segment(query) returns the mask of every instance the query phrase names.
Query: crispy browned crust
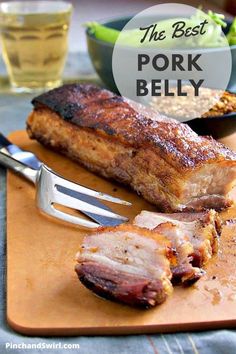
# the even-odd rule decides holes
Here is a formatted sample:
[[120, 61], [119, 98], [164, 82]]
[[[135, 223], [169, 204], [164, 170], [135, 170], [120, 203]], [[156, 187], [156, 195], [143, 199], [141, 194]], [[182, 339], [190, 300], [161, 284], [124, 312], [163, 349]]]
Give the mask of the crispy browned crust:
[[[212, 208], [221, 209], [229, 206], [233, 202], [226, 197], [228, 185], [236, 176], [236, 154], [221, 144], [208, 137], [200, 137], [196, 134], [186, 125], [159, 115], [154, 116], [144, 108], [140, 108], [143, 113], [136, 112], [126, 100], [106, 90], [102, 90], [92, 85], [67, 85], [49, 92], [38, 97], [33, 100], [34, 110], [29, 117], [27, 123], [27, 129], [30, 137], [36, 139], [43, 144], [60, 152], [81, 163], [91, 170], [107, 178], [112, 178], [118, 181], [129, 185], [146, 199], [165, 211], [194, 210], [202, 210], [206, 208]], [[201, 182], [198, 194], [191, 194], [191, 178], [195, 178], [197, 171], [203, 170], [209, 174], [208, 165], [214, 167], [214, 163], [218, 170], [234, 168], [232, 172], [226, 173], [231, 174], [230, 182], [226, 182], [221, 178], [215, 182], [220, 186], [216, 193], [209, 191], [206, 196], [201, 194]], [[201, 179], [193, 180], [193, 187]], [[200, 181], [204, 180], [204, 175]]]
[[162, 115], [156, 117], [157, 120], [150, 119], [148, 115], [141, 114], [134, 110], [124, 98], [111, 93], [109, 91], [100, 89], [93, 85], [65, 85], [60, 88], [48, 92], [32, 100], [35, 109], [46, 107], [56, 113], [63, 119], [79, 127], [88, 128], [112, 137], [120, 142], [136, 148], [149, 148], [156, 149], [156, 153], [162, 153], [165, 158], [170, 162], [174, 163], [174, 167], [178, 166], [182, 168], [196, 167], [206, 161], [227, 159], [236, 161], [236, 154], [226, 147], [209, 137], [198, 136], [188, 125], [182, 124], [176, 121], [164, 120]]

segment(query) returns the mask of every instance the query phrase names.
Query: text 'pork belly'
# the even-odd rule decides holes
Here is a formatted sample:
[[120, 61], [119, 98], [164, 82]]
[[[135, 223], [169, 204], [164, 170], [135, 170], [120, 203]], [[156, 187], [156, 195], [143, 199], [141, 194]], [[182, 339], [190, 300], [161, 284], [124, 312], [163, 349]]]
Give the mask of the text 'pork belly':
[[129, 101], [108, 91], [92, 85], [72, 84], [63, 86], [43, 94], [33, 99], [34, 110], [30, 115], [27, 122], [27, 130], [30, 137], [36, 139], [43, 144], [65, 154], [95, 172], [105, 177], [114, 179], [125, 184], [129, 185], [146, 199], [164, 211], [198, 211], [213, 208], [218, 210], [230, 206], [233, 202], [228, 194], [235, 184], [236, 174], [236, 154], [222, 144], [209, 137], [198, 136], [189, 126], [150, 111], [139, 105], [134, 110], [134, 105]]

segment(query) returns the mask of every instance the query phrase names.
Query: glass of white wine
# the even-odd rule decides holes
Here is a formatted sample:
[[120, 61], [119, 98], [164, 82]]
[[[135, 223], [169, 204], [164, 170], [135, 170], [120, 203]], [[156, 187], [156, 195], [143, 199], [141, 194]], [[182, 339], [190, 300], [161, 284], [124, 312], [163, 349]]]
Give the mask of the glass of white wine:
[[13, 90], [17, 92], [31, 92], [40, 91], [56, 87], [60, 85], [62, 80], [62, 74], [64, 67], [68, 49], [68, 32], [72, 8], [70, 3], [62, 1], [12, 1], [0, 3], [0, 35], [4, 61], [5, 61], [11, 84]]

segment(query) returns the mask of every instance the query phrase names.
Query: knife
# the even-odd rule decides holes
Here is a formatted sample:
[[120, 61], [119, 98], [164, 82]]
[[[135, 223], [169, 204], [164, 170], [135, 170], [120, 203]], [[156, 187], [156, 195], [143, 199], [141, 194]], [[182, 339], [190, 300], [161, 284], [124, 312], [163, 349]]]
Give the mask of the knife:
[[[21, 149], [16, 145], [12, 143], [0, 132], [0, 151], [11, 156], [15, 159], [36, 170], [38, 170], [42, 163], [32, 152], [26, 151]], [[64, 187], [60, 185], [60, 192], [70, 196], [77, 199], [87, 202], [93, 205], [105, 209], [103, 210], [113, 211], [109, 207], [100, 202], [95, 198], [91, 197]], [[82, 212], [87, 216], [98, 223], [103, 226], [115, 226], [121, 224], [123, 221], [118, 220], [88, 212]]]

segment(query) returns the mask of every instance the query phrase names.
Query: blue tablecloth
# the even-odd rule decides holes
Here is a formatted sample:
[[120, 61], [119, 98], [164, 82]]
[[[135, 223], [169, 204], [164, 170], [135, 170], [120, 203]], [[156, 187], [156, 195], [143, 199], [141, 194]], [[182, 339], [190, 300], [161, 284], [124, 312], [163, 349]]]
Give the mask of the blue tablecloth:
[[[5, 261], [6, 253], [6, 248], [5, 239], [6, 235], [5, 222], [6, 218], [5, 197], [6, 186], [5, 177], [5, 170], [0, 168], [0, 278], [1, 282], [0, 295], [0, 354], [11, 353], [61, 353], [102, 354], [170, 354], [174, 353], [185, 354], [236, 354], [236, 331], [224, 329], [226, 330], [170, 334], [144, 335], [108, 337], [71, 337], [49, 338], [27, 337], [16, 333], [10, 329], [6, 322], [5, 293], [6, 286], [5, 281], [6, 265]], [[16, 95], [4, 93], [0, 93], [0, 131], [7, 134], [15, 130], [24, 129], [25, 125], [25, 120], [31, 109], [30, 101], [31, 95]], [[95, 79], [88, 58], [81, 54], [70, 56], [67, 68], [67, 78], [73, 79], [73, 77]], [[40, 344], [45, 347], [48, 343], [55, 346], [60, 344], [61, 348], [48, 350], [50, 349], [9, 349], [15, 344], [23, 344], [27, 345]], [[80, 346], [80, 349], [67, 349], [63, 348], [63, 344], [72, 344], [77, 342]], [[198, 311], [207, 311], [207, 309], [203, 308]], [[8, 342], [8, 349], [5, 347]]]

